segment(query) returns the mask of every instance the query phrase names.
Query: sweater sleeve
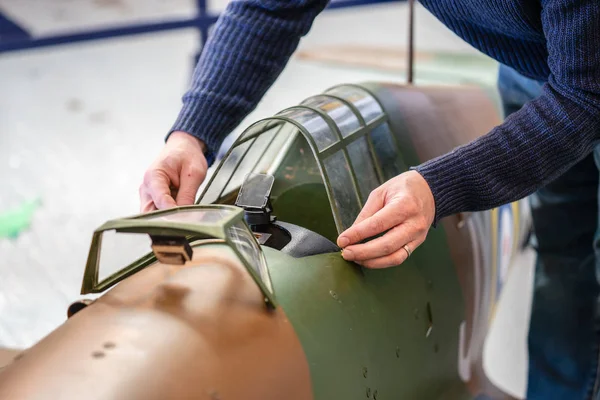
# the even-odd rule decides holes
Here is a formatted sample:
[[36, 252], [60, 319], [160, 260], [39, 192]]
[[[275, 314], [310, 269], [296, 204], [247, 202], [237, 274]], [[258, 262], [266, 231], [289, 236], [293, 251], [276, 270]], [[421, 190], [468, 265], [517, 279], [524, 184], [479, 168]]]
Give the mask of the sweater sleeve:
[[507, 118], [505, 122], [487, 134], [470, 143], [415, 168], [427, 181], [433, 193], [436, 205], [435, 223], [444, 217], [459, 212], [487, 210], [525, 197], [562, 174], [592, 151], [600, 135], [600, 3], [596, 0], [542, 0], [542, 22], [549, 54], [548, 62], [551, 73], [541, 95]]
[[191, 87], [183, 96], [183, 106], [169, 134], [174, 131], [184, 131], [204, 141], [207, 146], [207, 161], [211, 164], [223, 140], [255, 107], [267, 90], [281, 73], [290, 57], [297, 47], [301, 38], [309, 31], [316, 16], [326, 7], [328, 0], [235, 0], [230, 2], [216, 23], [213, 34], [209, 38], [194, 72]]

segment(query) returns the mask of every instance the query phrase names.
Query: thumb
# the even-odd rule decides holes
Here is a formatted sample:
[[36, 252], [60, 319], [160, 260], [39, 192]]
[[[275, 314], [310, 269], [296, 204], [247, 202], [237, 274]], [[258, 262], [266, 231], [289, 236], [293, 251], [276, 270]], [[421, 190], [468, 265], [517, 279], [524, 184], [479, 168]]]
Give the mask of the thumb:
[[194, 204], [197, 192], [200, 185], [204, 179], [207, 171], [204, 168], [200, 168], [196, 166], [190, 166], [181, 170], [180, 184], [177, 192], [176, 201], [178, 206], [187, 205], [192, 205]]

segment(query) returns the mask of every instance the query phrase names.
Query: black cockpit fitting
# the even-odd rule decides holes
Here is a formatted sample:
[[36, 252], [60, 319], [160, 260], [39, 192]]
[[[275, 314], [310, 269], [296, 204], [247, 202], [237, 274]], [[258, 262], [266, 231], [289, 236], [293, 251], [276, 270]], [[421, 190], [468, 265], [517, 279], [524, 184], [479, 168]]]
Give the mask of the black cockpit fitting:
[[339, 251], [339, 247], [328, 239], [317, 233], [297, 225], [277, 221], [276, 217], [272, 215], [272, 208], [270, 200], [270, 195], [274, 180], [273, 175], [252, 173], [246, 176], [238, 194], [235, 205], [244, 209], [246, 222], [254, 233], [261, 245], [273, 248], [295, 257], [304, 257], [312, 255], [335, 252]]

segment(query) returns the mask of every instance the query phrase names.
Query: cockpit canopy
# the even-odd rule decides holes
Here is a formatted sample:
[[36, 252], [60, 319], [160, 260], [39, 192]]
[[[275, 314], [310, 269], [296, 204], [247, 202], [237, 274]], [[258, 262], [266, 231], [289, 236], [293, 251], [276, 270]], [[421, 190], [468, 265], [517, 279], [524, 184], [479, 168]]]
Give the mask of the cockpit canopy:
[[[276, 249], [296, 258], [339, 251], [335, 243], [337, 235], [352, 225], [372, 190], [405, 170], [396, 137], [391, 132], [387, 117], [378, 101], [364, 88], [352, 84], [335, 87], [251, 126], [239, 137], [203, 188], [198, 204], [108, 221], [94, 232], [82, 285], [82, 293], [98, 293], [158, 261], [171, 265], [182, 265], [193, 259], [193, 248], [199, 246], [225, 244], [245, 266], [262, 291], [268, 304], [275, 305], [275, 298], [266, 262], [260, 245]], [[150, 248], [153, 252], [124, 263], [115, 259], [134, 254], [137, 258]], [[110, 241], [111, 234], [118, 234], [118, 240]]]
[[390, 129], [387, 116], [378, 102], [366, 89], [357, 85], [342, 85], [331, 88], [324, 93], [307, 99], [299, 105], [287, 109], [270, 118], [257, 122], [240, 135], [204, 187], [198, 204], [233, 204], [245, 177], [252, 173], [264, 173], [276, 176], [271, 195], [274, 212], [280, 220], [297, 224], [314, 231], [332, 240], [341, 232], [351, 226], [372, 190], [387, 180], [407, 170], [401, 158], [397, 141]]

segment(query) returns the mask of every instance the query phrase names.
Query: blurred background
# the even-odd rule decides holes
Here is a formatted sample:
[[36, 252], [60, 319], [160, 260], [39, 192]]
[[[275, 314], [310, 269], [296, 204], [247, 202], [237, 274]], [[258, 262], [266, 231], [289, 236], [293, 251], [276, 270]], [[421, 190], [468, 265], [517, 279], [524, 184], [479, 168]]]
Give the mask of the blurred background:
[[[0, 346], [27, 348], [65, 320], [67, 306], [78, 298], [84, 264], [93, 230], [107, 220], [138, 213], [138, 188], [145, 170], [164, 144], [164, 137], [176, 117], [207, 29], [229, 2], [225, 0], [0, 0]], [[255, 111], [231, 134], [232, 139], [253, 121], [270, 115], [338, 83], [372, 80], [406, 81], [407, 3], [400, 1], [334, 0], [329, 8], [319, 16], [290, 63]], [[441, 84], [467, 82], [495, 86], [496, 64], [460, 40], [418, 4], [415, 18], [416, 82]], [[497, 374], [517, 392], [524, 389], [525, 362], [524, 337], [527, 327], [530, 268], [523, 268], [507, 283], [507, 299], [497, 313], [504, 333], [495, 336]], [[501, 361], [509, 349], [509, 361]]]

